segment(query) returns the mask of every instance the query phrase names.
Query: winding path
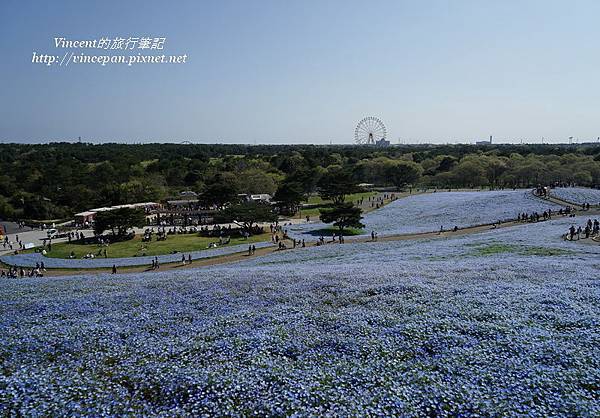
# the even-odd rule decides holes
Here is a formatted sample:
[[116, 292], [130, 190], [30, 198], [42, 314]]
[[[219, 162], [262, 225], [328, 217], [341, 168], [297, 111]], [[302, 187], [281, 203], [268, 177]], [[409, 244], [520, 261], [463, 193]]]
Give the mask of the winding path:
[[[234, 263], [245, 260], [249, 257], [259, 257], [282, 251], [275, 248], [270, 246], [265, 248], [257, 248], [254, 255], [249, 255], [246, 251], [208, 258], [198, 259], [184, 265], [180, 262], [164, 264], [157, 270], [151, 270], [146, 266], [124, 267], [119, 269], [118, 274], [178, 270]], [[496, 229], [501, 229], [528, 224], [514, 220], [501, 223], [490, 223], [461, 228], [454, 230], [418, 233], [394, 234], [382, 236], [375, 240], [384, 242], [423, 239], [441, 239], [456, 236], [475, 234]], [[44, 274], [50, 277], [86, 274], [108, 274], [106, 267], [97, 269], [50, 269]], [[577, 214], [600, 215], [600, 209], [592, 209], [588, 211], [581, 210], [581, 206], [564, 201], [555, 197], [543, 198], [536, 196], [541, 199], [565, 206], [574, 206], [578, 208], [573, 213]], [[348, 237], [344, 245], [373, 242], [370, 237]], [[283, 251], [292, 251], [292, 240], [285, 240], [288, 249]], [[324, 245], [341, 245], [336, 242], [330, 242]], [[317, 245], [313, 243], [311, 247]]]

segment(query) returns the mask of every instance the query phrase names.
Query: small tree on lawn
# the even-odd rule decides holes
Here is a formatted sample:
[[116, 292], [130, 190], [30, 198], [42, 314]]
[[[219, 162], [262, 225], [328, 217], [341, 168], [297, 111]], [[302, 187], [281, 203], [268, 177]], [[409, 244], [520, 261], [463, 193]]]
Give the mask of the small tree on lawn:
[[255, 224], [259, 222], [274, 222], [277, 220], [277, 216], [272, 210], [271, 206], [265, 203], [250, 201], [230, 206], [219, 212], [215, 217], [216, 220], [221, 223], [234, 223], [240, 226], [242, 229], [251, 234], [253, 233]]
[[365, 226], [360, 222], [362, 218], [361, 214], [363, 209], [354, 206], [351, 202], [337, 204], [331, 207], [320, 209], [320, 220], [325, 223], [331, 223], [340, 230], [340, 234], [343, 234], [343, 230], [346, 228], [362, 228]]
[[142, 227], [146, 225], [146, 218], [143, 210], [128, 208], [123, 208], [114, 210], [101, 212], [96, 213], [94, 228], [95, 234], [101, 234], [107, 230], [111, 231], [113, 236], [122, 237], [126, 235], [128, 229], [135, 227]]

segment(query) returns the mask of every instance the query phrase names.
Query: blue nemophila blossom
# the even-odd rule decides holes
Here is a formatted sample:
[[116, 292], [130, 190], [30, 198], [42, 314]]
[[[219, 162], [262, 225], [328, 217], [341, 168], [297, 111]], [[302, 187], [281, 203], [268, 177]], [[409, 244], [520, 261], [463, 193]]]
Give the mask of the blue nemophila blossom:
[[578, 188], [555, 188], [550, 191], [550, 194], [566, 201], [577, 204], [581, 204], [588, 203], [591, 205], [600, 205], [600, 189]]
[[[600, 261], [593, 245], [560, 240], [569, 218], [532, 225], [491, 231], [467, 237], [300, 248], [233, 265], [165, 273], [6, 280], [0, 289], [0, 415], [52, 416], [59, 415], [123, 416], [160, 415], [433, 416], [600, 416], [600, 358]], [[568, 251], [568, 255], [545, 256], [521, 248], [551, 247]], [[483, 252], [490, 248], [508, 252]]]
[[[43, 262], [46, 268], [66, 268], [79, 269], [102, 268], [111, 268], [114, 264], [118, 267], [133, 266], [141, 266], [151, 264], [155, 256], [146, 256], [123, 258], [102, 258], [100, 257], [92, 259], [63, 259], [46, 257], [39, 253], [29, 253], [25, 254], [0, 256], [0, 261], [9, 265], [21, 267], [34, 267], [38, 264]], [[180, 261], [183, 254], [187, 258], [189, 254], [195, 260], [214, 257], [246, 251], [249, 245], [243, 244], [227, 246], [198, 251], [160, 255], [157, 256], [159, 263], [170, 263]], [[258, 248], [262, 248], [274, 245], [270, 242], [260, 242], [251, 244]]]
[[461, 236], [447, 237], [442, 236], [417, 240], [409, 240], [390, 242], [382, 241], [347, 245], [333, 244], [275, 253], [264, 257], [252, 259], [244, 262], [244, 266], [284, 265], [293, 269], [297, 263], [299, 269], [311, 265], [318, 266], [329, 263], [349, 265], [372, 264], [374, 260], [382, 264], [394, 264], [407, 261], [430, 261], [484, 257], [496, 255], [503, 257], [518, 255], [540, 256], [549, 255], [558, 261], [564, 257], [588, 257], [592, 260], [600, 255], [600, 246], [591, 240], [565, 241], [564, 237], [571, 225], [577, 226], [584, 225], [589, 218], [585, 216], [571, 217], [556, 217], [549, 221], [524, 224], [506, 228], [490, 229], [485, 232]]
[[[385, 235], [430, 232], [439, 230], [442, 226], [447, 230], [455, 226], [464, 227], [516, 219], [519, 213], [543, 212], [548, 209], [559, 210], [561, 206], [542, 200], [532, 195], [531, 190], [503, 190], [501, 191], [455, 192], [445, 192], [421, 194], [399, 199], [378, 210], [368, 213], [364, 216], [365, 234], [369, 234], [373, 230], [378, 232], [380, 236]], [[302, 224], [289, 227], [290, 235], [305, 238], [328, 226], [322, 223]]]

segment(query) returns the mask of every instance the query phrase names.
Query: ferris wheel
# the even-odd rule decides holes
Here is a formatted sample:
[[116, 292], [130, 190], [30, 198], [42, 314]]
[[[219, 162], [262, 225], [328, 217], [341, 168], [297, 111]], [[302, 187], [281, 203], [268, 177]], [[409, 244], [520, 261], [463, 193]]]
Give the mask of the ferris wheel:
[[365, 144], [368, 145], [375, 145], [379, 141], [386, 138], [386, 128], [383, 122], [379, 118], [370, 116], [363, 119], [358, 123], [355, 129], [355, 143], [361, 145]]

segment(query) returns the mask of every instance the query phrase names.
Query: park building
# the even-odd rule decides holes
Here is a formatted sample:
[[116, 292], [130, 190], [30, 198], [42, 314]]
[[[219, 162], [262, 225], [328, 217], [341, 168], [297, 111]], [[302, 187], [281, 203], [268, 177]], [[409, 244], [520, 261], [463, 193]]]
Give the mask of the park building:
[[74, 220], [76, 224], [80, 225], [84, 225], [93, 223], [95, 219], [96, 214], [100, 212], [105, 212], [124, 208], [139, 209], [143, 209], [147, 214], [155, 210], [159, 209], [161, 205], [155, 202], [142, 202], [144, 203], [139, 203], [119, 205], [108, 207], [104, 207], [91, 209], [87, 211], [82, 212], [74, 214]]
[[250, 201], [267, 203], [271, 203], [273, 197], [269, 194], [238, 194], [239, 199], [243, 201], [245, 200], [246, 201], [250, 202]]
[[166, 225], [173, 226], [177, 225], [181, 226], [200, 225], [211, 223], [215, 212], [215, 209], [204, 204], [194, 195], [180, 195], [179, 197], [167, 200], [163, 206], [148, 217], [150, 225]]
[[182, 198], [180, 199], [171, 199], [166, 201], [166, 209], [171, 210], [195, 210], [199, 208], [200, 202], [198, 198]]
[[197, 198], [198, 196], [198, 194], [197, 193], [193, 191], [187, 190], [188, 191], [183, 191], [178, 194], [183, 198]]
[[[137, 209], [142, 208], [145, 212], [148, 225], [191, 226], [212, 224], [218, 208], [213, 205], [207, 205], [200, 200], [195, 192], [189, 191], [180, 193], [172, 198], [167, 200], [161, 204], [154, 202], [148, 202], [128, 204], [96, 208], [81, 212], [74, 215], [74, 224], [88, 227], [93, 224], [98, 213], [125, 208]], [[240, 201], [257, 202], [263, 202], [269, 204], [273, 204], [271, 194], [253, 194], [245, 193], [237, 195]]]

